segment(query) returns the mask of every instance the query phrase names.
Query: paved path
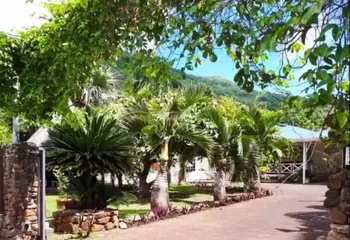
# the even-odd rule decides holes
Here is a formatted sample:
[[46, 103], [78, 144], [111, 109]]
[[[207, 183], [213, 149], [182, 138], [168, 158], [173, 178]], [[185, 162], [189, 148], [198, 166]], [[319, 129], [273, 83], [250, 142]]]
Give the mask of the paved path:
[[327, 212], [322, 208], [326, 186], [322, 185], [296, 185], [286, 184], [274, 189], [278, 185], [272, 184], [266, 184], [264, 187], [274, 190], [274, 196], [264, 198], [236, 204], [218, 209], [214, 209], [146, 225], [139, 227], [130, 229], [123, 231], [119, 230], [108, 233], [98, 239], [111, 240], [119, 239], [128, 240], [273, 240], [324, 240], [329, 230], [329, 225], [327, 217]]

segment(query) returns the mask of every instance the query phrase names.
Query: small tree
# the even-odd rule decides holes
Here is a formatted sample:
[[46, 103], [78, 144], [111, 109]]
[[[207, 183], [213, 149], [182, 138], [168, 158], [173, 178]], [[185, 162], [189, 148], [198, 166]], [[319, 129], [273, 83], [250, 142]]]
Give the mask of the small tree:
[[211, 167], [214, 167], [216, 172], [215, 174], [214, 195], [214, 200], [222, 202], [225, 200], [226, 194], [226, 177], [231, 168], [232, 155], [233, 149], [237, 144], [241, 135], [239, 126], [228, 120], [218, 109], [212, 107], [204, 110], [201, 114], [206, 128], [213, 129], [212, 133], [215, 143], [215, 147], [213, 151], [214, 152], [212, 160], [210, 161]]
[[[244, 135], [249, 138], [253, 138], [255, 141], [251, 141], [254, 145], [254, 153], [255, 157], [251, 157], [256, 161], [254, 164], [249, 164], [252, 170], [254, 165], [255, 167], [254, 173], [250, 176], [257, 179], [257, 186], [253, 186], [254, 181], [252, 178], [249, 182], [250, 188], [260, 188], [260, 174], [259, 167], [261, 162], [266, 155], [271, 155], [275, 158], [281, 159], [283, 157], [290, 155], [293, 149], [292, 144], [288, 141], [280, 136], [279, 130], [277, 126], [281, 118], [280, 114], [275, 112], [271, 112], [266, 110], [260, 109], [256, 106], [252, 105], [250, 106], [242, 106], [241, 111], [242, 117], [240, 121], [244, 130]], [[243, 155], [249, 156], [250, 153], [244, 154]]]
[[158, 175], [152, 186], [151, 197], [151, 208], [157, 208], [161, 211], [166, 211], [169, 207], [168, 178], [169, 171], [172, 164], [171, 153], [173, 153], [172, 144], [176, 141], [186, 141], [194, 144], [205, 150], [207, 156], [209, 157], [213, 146], [213, 142], [210, 136], [204, 131], [197, 128], [189, 123], [187, 117], [192, 108], [200, 104], [210, 102], [212, 98], [209, 90], [200, 86], [189, 86], [189, 87], [181, 89], [173, 93], [170, 92], [158, 98], [154, 98], [147, 102], [136, 104], [130, 108], [129, 115], [127, 119], [127, 125], [130, 131], [139, 135], [147, 141], [149, 146], [148, 153], [159, 153], [159, 168]]

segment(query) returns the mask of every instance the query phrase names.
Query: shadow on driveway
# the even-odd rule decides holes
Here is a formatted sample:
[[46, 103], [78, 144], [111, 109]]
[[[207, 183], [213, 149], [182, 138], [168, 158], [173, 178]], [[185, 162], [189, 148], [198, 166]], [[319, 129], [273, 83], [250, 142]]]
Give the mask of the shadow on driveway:
[[296, 232], [300, 233], [300, 240], [321, 240], [325, 239], [330, 229], [327, 211], [321, 206], [317, 205], [306, 206], [308, 208], [315, 209], [319, 211], [301, 212], [286, 213], [285, 216], [292, 218], [297, 219], [300, 224], [296, 229], [278, 228], [275, 229], [287, 233], [293, 232], [296, 233]]

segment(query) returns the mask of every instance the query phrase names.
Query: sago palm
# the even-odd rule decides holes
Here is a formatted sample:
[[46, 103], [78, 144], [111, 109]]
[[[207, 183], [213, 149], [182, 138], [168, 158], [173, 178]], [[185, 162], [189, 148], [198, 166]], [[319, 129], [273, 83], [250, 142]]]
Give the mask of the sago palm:
[[95, 177], [100, 173], [110, 172], [113, 173], [128, 173], [133, 167], [132, 156], [130, 155], [133, 145], [133, 139], [125, 131], [123, 127], [118, 124], [116, 120], [97, 115], [90, 118], [85, 117], [85, 123], [75, 128], [66, 123], [61, 125], [57, 125], [49, 131], [49, 138], [51, 139], [44, 144], [48, 149], [48, 166], [57, 167], [75, 173], [80, 176], [85, 175], [90, 175]]
[[206, 155], [210, 158], [213, 145], [213, 141], [206, 131], [197, 128], [191, 124], [188, 118], [191, 109], [200, 105], [210, 102], [212, 98], [211, 92], [206, 88], [199, 86], [190, 86], [172, 93], [170, 92], [165, 95], [158, 98], [154, 98], [147, 102], [139, 103], [130, 108], [129, 115], [126, 120], [129, 131], [141, 134], [147, 141], [152, 151], [161, 153], [159, 154], [158, 174], [153, 184], [151, 192], [151, 208], [157, 208], [161, 211], [166, 211], [169, 207], [168, 178], [168, 172], [171, 165], [171, 158], [169, 158], [172, 152], [171, 146], [175, 142], [185, 141], [196, 145], [205, 151]]

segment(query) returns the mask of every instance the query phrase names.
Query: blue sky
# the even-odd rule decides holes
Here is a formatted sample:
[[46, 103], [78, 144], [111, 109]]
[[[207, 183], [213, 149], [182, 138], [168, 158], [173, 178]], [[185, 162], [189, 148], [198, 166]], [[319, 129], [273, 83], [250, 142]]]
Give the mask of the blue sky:
[[[202, 64], [195, 68], [191, 71], [187, 70], [186, 72], [189, 74], [206, 77], [214, 76], [218, 76], [233, 82], [233, 78], [237, 71], [235, 67], [235, 62], [233, 62], [231, 58], [226, 55], [226, 50], [222, 49], [217, 49], [215, 52], [218, 58], [216, 62], [212, 62], [208, 59], [201, 58]], [[290, 82], [290, 87], [282, 89], [289, 91], [294, 95], [305, 95], [301, 92], [307, 87], [307, 84], [300, 85], [300, 83], [298, 79], [302, 73], [306, 71], [310, 66], [306, 65], [304, 69], [301, 69], [292, 73], [295, 75], [296, 80]], [[272, 70], [277, 71], [280, 64], [280, 58], [277, 54], [272, 54], [265, 63], [267, 68]], [[261, 89], [258, 87], [253, 88], [258, 91], [273, 92], [277, 92], [276, 88], [269, 87], [265, 89]], [[161, 48], [161, 55], [167, 58], [169, 54], [169, 50]], [[184, 67], [185, 61], [184, 59], [179, 62], [176, 62], [175, 67], [178, 68]], [[174, 58], [178, 57], [179, 55], [178, 53]]]

